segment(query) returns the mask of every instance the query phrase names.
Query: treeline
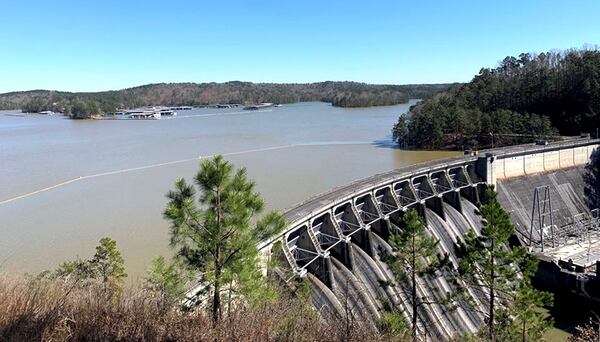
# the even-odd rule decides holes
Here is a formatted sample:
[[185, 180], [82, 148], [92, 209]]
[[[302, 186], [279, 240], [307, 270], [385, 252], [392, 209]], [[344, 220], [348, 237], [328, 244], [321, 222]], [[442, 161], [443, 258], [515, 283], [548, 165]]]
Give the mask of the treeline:
[[94, 100], [85, 100], [77, 98], [66, 100], [60, 100], [57, 102], [50, 102], [40, 97], [35, 97], [23, 106], [22, 111], [26, 113], [38, 113], [44, 111], [51, 111], [67, 115], [74, 119], [86, 119], [91, 118], [95, 115], [99, 115], [104, 112], [113, 110], [113, 106], [104, 104]]
[[384, 91], [379, 93], [375, 92], [346, 92], [335, 95], [331, 101], [333, 106], [346, 107], [366, 107], [375, 106], [392, 105], [407, 102], [409, 98], [406, 94], [398, 92], [388, 91]]
[[409, 115], [402, 116], [393, 130], [396, 141], [404, 146], [433, 149], [438, 148], [487, 147], [529, 141], [538, 138], [550, 138], [556, 135], [577, 135], [583, 132], [594, 132], [600, 125], [600, 51], [595, 48], [536, 54], [522, 54], [517, 57], [506, 57], [495, 69], [484, 68], [468, 83], [454, 86], [444, 93], [438, 94], [414, 106]]
[[39, 90], [0, 94], [0, 109], [22, 109], [26, 111], [37, 111], [64, 108], [77, 101], [96, 105], [100, 111], [113, 111], [117, 108], [126, 108], [161, 105], [169, 106], [184, 105], [194, 106], [216, 104], [250, 104], [268, 102], [285, 104], [306, 101], [320, 101], [329, 102], [336, 106], [358, 107], [404, 103], [410, 98], [424, 98], [447, 89], [449, 85], [444, 84], [424, 85], [376, 85], [353, 82], [324, 82], [304, 84], [290, 84], [256, 83], [234, 81], [223, 83], [191, 83], [151, 84], [122, 90], [87, 93], [75, 93]]

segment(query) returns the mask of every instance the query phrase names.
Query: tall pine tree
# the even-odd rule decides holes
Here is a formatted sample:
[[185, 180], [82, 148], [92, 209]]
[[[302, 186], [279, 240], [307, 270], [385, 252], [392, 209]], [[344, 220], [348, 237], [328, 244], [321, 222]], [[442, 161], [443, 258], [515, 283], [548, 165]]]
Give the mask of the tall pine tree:
[[220, 155], [202, 162], [199, 171], [195, 177], [195, 183], [199, 190], [198, 195], [193, 185], [187, 184], [182, 178], [176, 181], [174, 190], [166, 194], [169, 200], [164, 215], [171, 223], [171, 244], [176, 250], [176, 255], [202, 274], [202, 293], [210, 297], [210, 311], [214, 322], [221, 320], [224, 304], [228, 306], [234, 298], [233, 292], [237, 290], [248, 298], [256, 298], [256, 291], [265, 290], [265, 281], [260, 281], [261, 273], [258, 268], [258, 255], [257, 246], [259, 242], [272, 236], [284, 228], [285, 222], [282, 216], [275, 212], [270, 212], [254, 223], [255, 215], [263, 212], [265, 204], [259, 193], [255, 189], [255, 183], [248, 179], [245, 168], [234, 169], [233, 165]]
[[436, 302], [433, 298], [429, 298], [424, 295], [419, 293], [417, 284], [419, 276], [433, 273], [446, 263], [438, 257], [437, 250], [438, 241], [427, 235], [426, 229], [426, 225], [415, 210], [409, 210], [402, 218], [401, 226], [399, 230], [391, 235], [389, 240], [392, 251], [392, 255], [386, 255], [382, 258], [390, 267], [398, 283], [400, 283], [408, 281], [410, 287], [411, 309], [411, 320], [410, 325], [412, 340], [416, 342], [418, 338], [417, 323], [419, 313], [423, 306], [433, 304], [443, 304], [440, 302]]
[[[487, 330], [487, 336], [490, 341], [505, 340], [507, 336], [515, 337], [508, 330], [521, 332], [521, 336], [536, 335], [535, 331], [543, 330], [544, 322], [534, 313], [539, 306], [550, 304], [549, 295], [537, 291], [531, 285], [531, 278], [536, 270], [537, 264], [535, 259], [527, 253], [523, 247], [510, 248], [509, 239], [514, 231], [509, 215], [501, 206], [497, 199], [497, 194], [490, 186], [486, 192], [486, 203], [479, 206], [479, 212], [482, 217], [483, 228], [479, 237], [471, 230], [465, 237], [464, 242], [459, 247], [459, 252], [462, 256], [459, 267], [459, 272], [462, 276], [464, 281], [471, 286], [482, 288], [488, 297], [486, 314]], [[515, 330], [514, 325], [518, 322], [525, 328]]]

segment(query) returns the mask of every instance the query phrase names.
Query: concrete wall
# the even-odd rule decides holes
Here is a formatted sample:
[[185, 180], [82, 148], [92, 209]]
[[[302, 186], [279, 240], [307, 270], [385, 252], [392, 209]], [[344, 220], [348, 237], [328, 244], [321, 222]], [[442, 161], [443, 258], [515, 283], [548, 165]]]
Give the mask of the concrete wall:
[[504, 164], [504, 174], [505, 178], [517, 177], [524, 174], [524, 160], [525, 160], [524, 156], [515, 156], [517, 157], [506, 158]]
[[544, 157], [543, 153], [536, 153], [524, 156], [524, 173], [527, 175], [538, 173], [544, 171]]
[[543, 153], [544, 163], [544, 170], [547, 171], [552, 171], [557, 170], [561, 168], [560, 157], [560, 151], [551, 151], [549, 152], [545, 152]]
[[588, 152], [588, 148], [589, 147], [586, 146], [582, 147], [578, 147], [574, 149], [574, 161], [575, 165], [580, 165], [586, 163], [589, 158], [592, 152]]
[[571, 149], [569, 150], [561, 150], [559, 151], [559, 155], [560, 167], [562, 168], [566, 168], [575, 166], [574, 161], [574, 155], [575, 149]]
[[492, 169], [493, 173], [492, 177], [493, 181], [512, 178], [544, 172], [548, 172], [560, 169], [581, 165], [587, 163], [591, 154], [599, 144], [585, 146], [558, 148], [554, 148], [537, 152], [523, 153], [514, 152], [510, 154], [502, 155], [497, 155], [493, 163]]

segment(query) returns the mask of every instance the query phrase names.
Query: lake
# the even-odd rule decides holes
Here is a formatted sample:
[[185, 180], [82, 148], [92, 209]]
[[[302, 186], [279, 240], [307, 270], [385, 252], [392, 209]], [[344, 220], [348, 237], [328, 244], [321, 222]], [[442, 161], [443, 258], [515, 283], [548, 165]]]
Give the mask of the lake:
[[90, 258], [100, 237], [109, 236], [115, 240], [125, 259], [128, 273], [133, 280], [141, 276], [156, 255], [170, 255], [168, 224], [161, 216], [166, 203], [165, 195], [179, 176], [190, 180], [198, 169], [199, 158], [221, 153], [238, 166], [245, 166], [270, 208], [285, 209], [309, 197], [360, 178], [399, 167], [429, 160], [453, 156], [456, 152], [418, 151], [404, 151], [394, 148], [391, 138], [391, 128], [401, 114], [417, 101], [412, 99], [408, 104], [393, 106], [353, 109], [337, 108], [325, 103], [316, 102], [292, 104], [265, 110], [244, 111], [240, 108], [180, 110], [176, 118], [156, 120], [70, 120], [60, 116], [25, 115], [16, 117], [9, 112], [0, 112], [0, 270], [32, 273], [54, 268], [62, 261], [77, 257]]

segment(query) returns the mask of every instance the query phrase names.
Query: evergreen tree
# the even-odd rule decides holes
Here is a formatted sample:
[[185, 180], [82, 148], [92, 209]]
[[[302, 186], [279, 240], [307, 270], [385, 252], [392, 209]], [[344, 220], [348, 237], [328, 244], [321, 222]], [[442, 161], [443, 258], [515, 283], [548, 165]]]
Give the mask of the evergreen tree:
[[536, 290], [531, 284], [529, 277], [524, 277], [521, 281], [520, 285], [516, 292], [508, 311], [511, 318], [511, 332], [509, 340], [514, 341], [519, 340], [524, 341], [538, 341], [542, 340], [543, 334], [552, 324], [552, 319], [549, 319], [545, 313], [539, 310], [543, 306], [551, 306], [553, 302], [553, 297], [550, 293]]
[[83, 260], [79, 258], [72, 261], [66, 261], [60, 264], [58, 268], [53, 272], [49, 274], [51, 279], [60, 278], [66, 280], [73, 280], [77, 282], [80, 282], [85, 280], [94, 278], [96, 273], [94, 268], [88, 260]]
[[404, 114], [399, 117], [397, 122], [394, 126], [392, 130], [393, 140], [399, 144], [403, 144], [407, 139], [408, 128], [407, 125], [408, 120], [407, 116]]
[[100, 244], [96, 248], [96, 252], [92, 259], [89, 262], [92, 268], [102, 282], [105, 289], [110, 288], [115, 290], [120, 288], [124, 279], [127, 275], [125, 271], [124, 260], [120, 253], [116, 247], [116, 241], [110, 238], [106, 237], [100, 240]]
[[120, 290], [123, 281], [127, 276], [124, 265], [124, 260], [120, 253], [116, 247], [116, 241], [106, 237], [100, 240], [99, 244], [96, 248], [96, 252], [92, 258], [88, 260], [83, 260], [79, 258], [72, 261], [66, 261], [60, 264], [58, 268], [52, 272], [46, 272], [42, 274], [52, 279], [60, 278], [66, 280], [72, 280], [81, 285], [88, 285], [93, 280], [99, 280], [105, 290], [112, 290], [110, 291]]
[[584, 49], [536, 54], [522, 54], [518, 57], [506, 57], [495, 69], [483, 68], [471, 82], [454, 86], [444, 93], [430, 97], [411, 108], [409, 128], [411, 138], [410, 145], [419, 148], [460, 148], [466, 138], [475, 143], [478, 148], [491, 147], [493, 133], [495, 146], [531, 142], [537, 138], [552, 139], [559, 135], [577, 135], [583, 132], [594, 132], [600, 125], [600, 49]]
[[[486, 192], [486, 203], [479, 206], [479, 212], [482, 217], [483, 228], [479, 237], [472, 230], [465, 236], [464, 241], [459, 247], [459, 252], [462, 256], [459, 267], [459, 271], [466, 283], [474, 287], [482, 288], [488, 297], [488, 307], [486, 308], [487, 336], [491, 341], [504, 340], [504, 336], [515, 336], [509, 330], [521, 332], [521, 336], [529, 336], [536, 335], [548, 325], [534, 312], [540, 306], [549, 304], [548, 295], [537, 291], [532, 287], [530, 281], [537, 267], [537, 261], [521, 247], [510, 248], [509, 239], [514, 231], [509, 215], [501, 206], [497, 199], [497, 194], [490, 186]], [[513, 325], [519, 323], [523, 329], [515, 329]]]
[[37, 113], [45, 110], [49, 107], [47, 102], [48, 101], [41, 97], [34, 97], [25, 104], [23, 105], [22, 110], [23, 112], [28, 113]]
[[176, 248], [176, 255], [201, 274], [204, 286], [202, 291], [211, 297], [211, 314], [214, 323], [222, 318], [223, 298], [222, 293], [227, 292], [225, 299], [229, 305], [234, 298], [233, 291], [237, 288], [245, 298], [251, 298], [254, 291], [265, 290], [264, 281], [260, 280], [261, 274], [258, 269], [258, 243], [272, 236], [283, 229], [285, 222], [282, 216], [275, 212], [271, 212], [252, 224], [255, 215], [261, 213], [264, 208], [264, 201], [255, 190], [255, 183], [248, 180], [245, 168], [234, 170], [234, 166], [219, 155], [201, 163], [199, 171], [195, 177], [195, 182], [200, 192], [198, 196], [193, 185], [188, 184], [182, 179], [177, 180], [174, 190], [166, 194], [169, 200], [164, 215], [171, 223], [171, 245]]
[[153, 260], [152, 264], [148, 271], [145, 280], [145, 287], [157, 294], [160, 308], [164, 310], [171, 308], [183, 299], [192, 279], [193, 274], [186, 266], [176, 260], [168, 262], [162, 255]]
[[80, 100], [77, 100], [72, 103], [70, 110], [72, 118], [79, 119], [87, 118], [90, 115], [89, 110], [87, 104]]
[[410, 300], [412, 319], [410, 325], [412, 340], [417, 342], [417, 325], [418, 315], [422, 306], [437, 303], [431, 298], [429, 298], [419, 293], [417, 285], [417, 277], [427, 274], [431, 274], [438, 270], [444, 265], [444, 261], [437, 257], [437, 249], [438, 241], [428, 236], [426, 232], [425, 224], [418, 214], [415, 210], [410, 210], [402, 216], [401, 226], [399, 230], [391, 235], [389, 240], [392, 251], [392, 255], [384, 255], [383, 259], [390, 267], [398, 283], [408, 282], [410, 287]]

